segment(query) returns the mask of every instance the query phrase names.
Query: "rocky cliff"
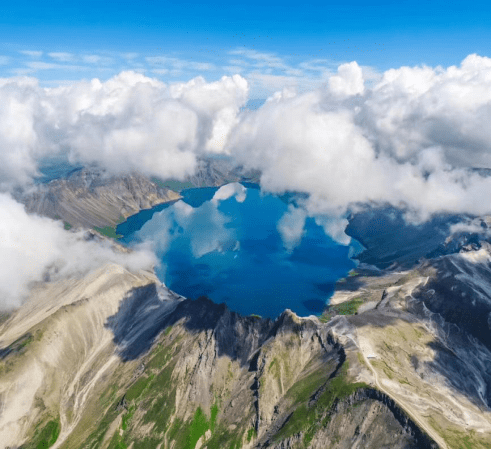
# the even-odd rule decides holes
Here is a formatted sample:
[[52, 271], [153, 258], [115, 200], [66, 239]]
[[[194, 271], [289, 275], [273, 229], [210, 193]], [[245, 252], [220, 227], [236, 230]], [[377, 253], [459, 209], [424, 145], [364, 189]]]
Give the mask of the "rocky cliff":
[[259, 183], [261, 173], [257, 170], [248, 170], [241, 166], [237, 166], [231, 159], [221, 157], [199, 158], [194, 174], [187, 177], [184, 181], [168, 180], [160, 180], [159, 184], [166, 186], [178, 191], [186, 188], [207, 187], [217, 187], [234, 182], [244, 182]]
[[81, 227], [97, 227], [102, 228], [115, 226], [129, 216], [158, 204], [179, 199], [180, 195], [170, 189], [162, 187], [151, 181], [146, 177], [137, 173], [118, 176], [113, 176], [96, 167], [92, 167], [74, 171], [68, 177], [53, 180], [48, 183], [38, 185], [27, 192], [17, 192], [17, 199], [25, 204], [27, 211], [55, 219], [62, 219], [68, 226]]
[[[109, 448], [326, 448], [490, 447], [490, 388], [487, 393], [487, 363], [490, 368], [490, 351], [478, 340], [461, 333], [450, 340], [449, 323], [427, 309], [423, 299], [416, 298], [432, 275], [427, 266], [404, 272], [362, 277], [356, 274], [337, 295], [346, 295], [329, 316], [301, 318], [287, 310], [274, 321], [252, 316], [244, 317], [203, 297], [194, 301], [179, 297], [162, 286], [151, 272], [131, 273], [116, 265], [109, 265], [85, 277], [35, 286], [29, 301], [11, 316], [0, 328], [0, 399], [3, 407], [0, 417], [0, 447]], [[343, 314], [352, 294], [359, 298], [358, 314]], [[468, 263], [488, 263], [474, 253], [460, 256]]]

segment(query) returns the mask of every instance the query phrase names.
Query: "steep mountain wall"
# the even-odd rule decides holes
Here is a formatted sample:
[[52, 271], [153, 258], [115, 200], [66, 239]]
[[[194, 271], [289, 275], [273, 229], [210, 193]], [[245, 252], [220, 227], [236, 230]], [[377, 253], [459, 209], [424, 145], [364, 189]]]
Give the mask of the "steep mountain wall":
[[85, 168], [74, 172], [66, 178], [57, 179], [45, 184], [39, 184], [35, 190], [17, 195], [19, 201], [23, 202], [26, 206], [27, 211], [55, 219], [60, 219], [73, 227], [113, 227], [129, 216], [158, 204], [179, 199], [180, 195], [167, 188], [161, 187], [144, 176], [136, 173], [128, 175], [111, 176], [96, 168]]
[[[427, 265], [411, 271], [362, 278], [352, 281], [350, 294], [356, 294], [363, 303], [360, 313], [343, 315], [343, 307], [325, 324], [316, 317], [300, 318], [287, 310], [274, 321], [253, 316], [244, 317], [203, 297], [193, 301], [179, 297], [162, 286], [151, 272], [131, 273], [116, 265], [109, 265], [84, 277], [39, 285], [33, 290], [31, 298], [0, 327], [0, 440], [4, 447], [103, 448], [308, 448], [355, 448], [490, 447], [490, 402], [481, 384], [491, 353], [479, 340], [453, 336], [448, 322], [424, 311], [424, 301], [412, 295], [424, 291], [434, 271]], [[465, 263], [478, 263], [471, 253], [465, 256]]]

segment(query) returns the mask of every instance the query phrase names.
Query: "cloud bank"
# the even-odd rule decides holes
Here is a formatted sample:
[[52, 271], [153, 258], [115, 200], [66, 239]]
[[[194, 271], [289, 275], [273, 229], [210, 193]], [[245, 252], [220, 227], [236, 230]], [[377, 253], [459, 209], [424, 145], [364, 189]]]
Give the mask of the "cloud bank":
[[27, 294], [31, 283], [48, 279], [55, 280], [63, 277], [85, 273], [108, 262], [114, 262], [122, 265], [131, 270], [150, 269], [157, 262], [152, 252], [141, 247], [130, 253], [119, 253], [112, 249], [108, 243], [88, 241], [84, 238], [84, 232], [70, 232], [63, 230], [63, 223], [46, 218], [27, 214], [23, 206], [11, 198], [9, 194], [4, 193], [0, 195], [0, 266], [0, 309], [11, 309], [20, 306]]
[[95, 79], [55, 88], [40, 88], [36, 79], [27, 77], [0, 79], [0, 186], [7, 187], [12, 184], [24, 183], [37, 174], [37, 161], [46, 156], [62, 153], [67, 154], [70, 160], [85, 163], [98, 163], [113, 172], [125, 172], [137, 170], [147, 174], [180, 179], [194, 172], [197, 155], [221, 151], [230, 130], [236, 123], [239, 110], [248, 99], [248, 83], [238, 75], [223, 78], [213, 83], [206, 83], [203, 78], [196, 78], [187, 83], [179, 83], [169, 86], [159, 81], [134, 72], [123, 72], [105, 82]]
[[[262, 170], [261, 187], [271, 192], [298, 191], [308, 193], [308, 198], [302, 206], [309, 216], [341, 218], [348, 209], [363, 203], [385, 203], [409, 208], [421, 219], [440, 211], [482, 214], [490, 212], [490, 180], [470, 171], [466, 167], [490, 167], [490, 58], [470, 54], [460, 65], [447, 68], [419, 66], [392, 69], [366, 80], [368, 71], [354, 62], [340, 65], [322, 88], [300, 94], [289, 88], [277, 91], [256, 111], [245, 110], [249, 89], [248, 82], [239, 75], [226, 76], [212, 83], [198, 77], [184, 83], [167, 84], [137, 72], [124, 72], [104, 82], [97, 79], [54, 88], [41, 88], [35, 78], [0, 79], [0, 188], [6, 190], [15, 184], [26, 183], [36, 175], [39, 161], [44, 157], [65, 153], [72, 162], [99, 164], [113, 173], [137, 170], [146, 174], [167, 178], [183, 179], [195, 171], [197, 158], [207, 155], [229, 155], [247, 167]], [[281, 64], [271, 54], [250, 53], [248, 57], [265, 64]], [[67, 59], [69, 55], [53, 54], [53, 60]], [[339, 228], [332, 219], [327, 229]]]
[[483, 214], [490, 213], [490, 179], [464, 169], [471, 166], [490, 167], [490, 59], [472, 55], [462, 62], [461, 66], [448, 68], [406, 67], [384, 73], [379, 83], [367, 90], [361, 82], [362, 72], [355, 62], [341, 66], [337, 74], [332, 77], [326, 89], [298, 95], [288, 89], [271, 96], [262, 108], [242, 115], [240, 122], [231, 133], [226, 149], [248, 168], [262, 170], [261, 184], [266, 190], [279, 193], [290, 190], [311, 194], [304, 205], [310, 215], [342, 216], [348, 208], [361, 203], [380, 203], [409, 208], [421, 219], [426, 219], [431, 213], [444, 212]]

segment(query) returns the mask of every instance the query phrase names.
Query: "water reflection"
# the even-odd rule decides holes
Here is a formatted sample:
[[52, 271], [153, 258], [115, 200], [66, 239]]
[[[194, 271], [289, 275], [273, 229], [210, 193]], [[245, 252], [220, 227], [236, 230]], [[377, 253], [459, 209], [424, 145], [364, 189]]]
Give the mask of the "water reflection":
[[163, 264], [156, 270], [158, 276], [169, 288], [186, 297], [208, 296], [216, 302], [226, 302], [230, 308], [244, 314], [253, 313], [274, 318], [288, 307], [302, 316], [320, 313], [332, 292], [335, 282], [356, 265], [349, 257], [350, 246], [340, 245], [325, 234], [323, 228], [297, 208], [295, 204], [277, 196], [263, 194], [260, 190], [235, 183], [220, 188], [192, 189], [183, 192], [184, 199], [153, 213], [138, 214], [117, 228], [117, 232], [124, 235], [123, 240], [130, 243], [150, 241]]

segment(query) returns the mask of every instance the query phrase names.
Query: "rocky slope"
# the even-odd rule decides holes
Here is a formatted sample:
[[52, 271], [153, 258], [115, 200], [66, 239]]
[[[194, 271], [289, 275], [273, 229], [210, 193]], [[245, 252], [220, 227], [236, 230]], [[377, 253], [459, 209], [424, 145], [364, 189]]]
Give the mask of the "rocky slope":
[[134, 214], [143, 209], [150, 208], [158, 204], [179, 199], [180, 195], [170, 189], [162, 187], [151, 181], [146, 177], [137, 173], [118, 176], [111, 176], [96, 167], [92, 167], [73, 171], [68, 177], [53, 180], [45, 184], [39, 184], [27, 192], [18, 192], [16, 196], [18, 200], [25, 204], [28, 212], [63, 220], [68, 226], [81, 227], [96, 227], [100, 228], [113, 227], [129, 216]]
[[[0, 325], [0, 448], [11, 448], [229, 448], [490, 448], [490, 272], [490, 217], [476, 219], [461, 227], [462, 216], [450, 221], [460, 229], [479, 229], [479, 233], [458, 232], [449, 236], [449, 217], [438, 217], [429, 223], [401, 230], [400, 218], [392, 212], [373, 211], [352, 217], [348, 231], [359, 236], [366, 247], [358, 257], [364, 262], [347, 278], [339, 281], [329, 307], [321, 317], [301, 318], [287, 310], [274, 321], [254, 316], [242, 316], [203, 297], [193, 301], [178, 296], [163, 286], [151, 271], [131, 272], [117, 265], [108, 265], [85, 276], [34, 285], [28, 301]], [[105, 178], [103, 173], [80, 170], [65, 180], [52, 181], [38, 200], [24, 196], [27, 205], [48, 214], [60, 213], [82, 226], [95, 226], [114, 221], [95, 221], [100, 214], [109, 217], [162, 200], [169, 191], [135, 175], [122, 178]]]
[[160, 180], [159, 184], [166, 186], [178, 191], [186, 188], [205, 187], [217, 187], [234, 182], [244, 182], [259, 183], [260, 176], [260, 172], [256, 170], [247, 170], [241, 166], [237, 166], [232, 159], [215, 157], [216, 158], [203, 158], [198, 161], [197, 166], [193, 175], [187, 177], [184, 181], [168, 180]]
[[[490, 350], [480, 340], [462, 332], [452, 333], [452, 325], [425, 305], [425, 287], [436, 272], [429, 264], [406, 272], [354, 275], [339, 290], [334, 302], [344, 299], [320, 320], [316, 317], [300, 318], [288, 310], [274, 321], [241, 316], [204, 298], [190, 301], [171, 293], [149, 272], [131, 273], [116, 265], [109, 265], [85, 277], [35, 286], [29, 301], [11, 316], [0, 328], [0, 404], [0, 447], [109, 448], [326, 448], [490, 447]], [[485, 248], [459, 255], [465, 267], [478, 262], [490, 271], [490, 254]], [[356, 296], [359, 311], [357, 315], [344, 315], [344, 309]]]

